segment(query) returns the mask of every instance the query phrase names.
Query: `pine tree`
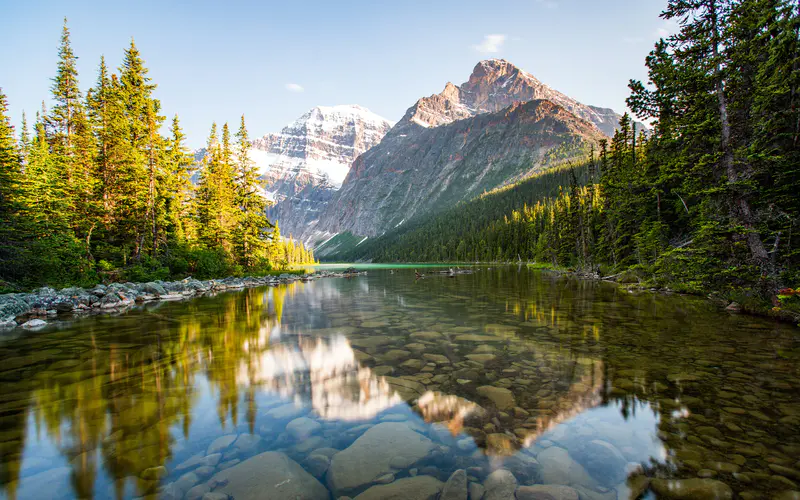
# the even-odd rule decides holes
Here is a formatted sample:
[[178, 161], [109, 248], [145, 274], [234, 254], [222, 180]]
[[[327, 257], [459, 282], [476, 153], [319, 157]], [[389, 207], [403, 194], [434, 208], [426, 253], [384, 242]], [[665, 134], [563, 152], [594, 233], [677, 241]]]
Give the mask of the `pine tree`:
[[15, 140], [13, 127], [7, 114], [7, 101], [5, 95], [0, 88], [0, 276], [13, 276], [14, 272], [14, 263], [19, 254], [18, 227], [17, 219], [19, 207], [21, 168], [21, 157]]
[[223, 125], [222, 143], [218, 141], [216, 135], [216, 124], [214, 124], [209, 139], [200, 182], [198, 189], [198, 214], [200, 239], [207, 247], [220, 250], [228, 257], [232, 256], [233, 245], [232, 234], [239, 220], [238, 210], [235, 204], [235, 195], [232, 151], [230, 141], [230, 136], [227, 124]]
[[236, 135], [236, 202], [241, 212], [235, 238], [236, 254], [237, 261], [245, 268], [252, 268], [259, 262], [267, 260], [268, 232], [272, 226], [266, 216], [267, 201], [262, 194], [258, 179], [258, 173], [255, 165], [249, 156], [250, 143], [245, 123], [245, 119], [242, 115], [239, 129]]
[[22, 166], [27, 162], [27, 157], [30, 147], [31, 141], [30, 136], [30, 132], [28, 127], [26, 115], [23, 110], [22, 115], [20, 134], [19, 143], [19, 148], [21, 159]]
[[118, 223], [121, 227], [125, 243], [131, 250], [131, 256], [137, 260], [149, 249], [155, 249], [157, 245], [155, 241], [157, 230], [155, 222], [155, 188], [159, 139], [156, 132], [164, 118], [158, 114], [160, 110], [160, 102], [152, 97], [155, 86], [147, 75], [148, 71], [133, 40], [125, 52], [118, 83], [115, 87], [116, 97], [122, 105], [126, 143], [126, 150], [121, 158], [120, 179], [120, 195], [117, 205], [119, 212]]
[[82, 106], [76, 65], [77, 59], [72, 50], [70, 40], [70, 34], [65, 17], [59, 50], [59, 59], [56, 76], [53, 80], [52, 93], [55, 104], [46, 120], [51, 135], [55, 153], [71, 157], [76, 124], [76, 115]]
[[190, 211], [193, 195], [193, 188], [191, 180], [194, 159], [185, 147], [185, 135], [181, 128], [178, 116], [176, 115], [172, 119], [171, 136], [166, 147], [164, 171], [164, 177], [159, 187], [160, 191], [159, 197], [164, 200], [164, 217], [167, 222], [166, 228], [168, 239], [178, 242], [182, 242], [196, 237]]

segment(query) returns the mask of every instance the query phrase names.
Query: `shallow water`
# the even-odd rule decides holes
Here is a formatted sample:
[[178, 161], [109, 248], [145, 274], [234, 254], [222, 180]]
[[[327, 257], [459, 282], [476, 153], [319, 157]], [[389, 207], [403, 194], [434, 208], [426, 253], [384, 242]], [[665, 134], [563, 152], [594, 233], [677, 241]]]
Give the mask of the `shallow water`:
[[[745, 498], [766, 498], [800, 488], [800, 330], [771, 321], [721, 312], [700, 298], [626, 292], [612, 285], [559, 277], [522, 267], [486, 268], [453, 278], [431, 275], [416, 281], [413, 270], [370, 269], [369, 275], [218, 294], [183, 302], [156, 303], [115, 316], [85, 318], [0, 340], [0, 498], [129, 498], [145, 496], [168, 498], [250, 498], [335, 498], [342, 496], [428, 498], [457, 470], [464, 468], [472, 499], [486, 487], [501, 498], [519, 486], [518, 497], [623, 499], [647, 486], [648, 478], [702, 480], [680, 483], [655, 480], [645, 495], [652, 498], [672, 487], [693, 487], [699, 495], [732, 493]], [[561, 489], [523, 485], [566, 485]]]

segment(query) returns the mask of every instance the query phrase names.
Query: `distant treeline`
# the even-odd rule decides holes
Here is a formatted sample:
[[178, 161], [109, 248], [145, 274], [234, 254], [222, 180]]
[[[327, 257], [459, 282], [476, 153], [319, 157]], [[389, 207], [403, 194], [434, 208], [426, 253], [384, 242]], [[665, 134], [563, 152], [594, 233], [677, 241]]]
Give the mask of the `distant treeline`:
[[393, 261], [529, 260], [612, 275], [625, 271], [641, 280], [694, 292], [715, 290], [740, 301], [771, 302], [779, 308], [779, 289], [800, 286], [800, 16], [798, 3], [781, 0], [721, 0], [697, 2], [671, 0], [661, 18], [678, 21], [680, 32], [658, 42], [646, 60], [650, 82], [631, 81], [628, 104], [636, 115], [653, 121], [654, 129], [647, 135], [636, 133], [626, 114], [615, 136], [586, 164], [571, 170], [544, 174], [368, 242], [343, 257]]
[[52, 108], [38, 110], [30, 132], [25, 116], [18, 136], [7, 117], [7, 100], [0, 90], [0, 280], [14, 286], [88, 284], [104, 279], [149, 280], [189, 274], [204, 278], [258, 272], [314, 261], [313, 253], [301, 244], [280, 238], [279, 229], [264, 216], [267, 202], [259, 185], [257, 170], [246, 154], [250, 144], [243, 116], [234, 139], [226, 123], [219, 138], [214, 124], [208, 143], [208, 152], [199, 170], [199, 183], [196, 187], [190, 180], [196, 169], [177, 116], [173, 117], [168, 136], [162, 135], [161, 103], [152, 96], [156, 86], [152, 83], [140, 54], [132, 40], [117, 74], [112, 74], [101, 57], [96, 83], [84, 96], [79, 86], [75, 60], [65, 20], [55, 77], [52, 81]]

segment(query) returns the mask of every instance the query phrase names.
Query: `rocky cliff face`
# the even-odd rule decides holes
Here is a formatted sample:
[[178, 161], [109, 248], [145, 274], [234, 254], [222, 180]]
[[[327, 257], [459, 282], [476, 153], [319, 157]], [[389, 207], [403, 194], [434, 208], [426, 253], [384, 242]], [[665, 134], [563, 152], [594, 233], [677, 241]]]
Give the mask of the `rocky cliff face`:
[[355, 161], [341, 189], [331, 201], [317, 229], [329, 233], [348, 231], [358, 235], [374, 236], [399, 226], [413, 217], [442, 209], [552, 165], [587, 154], [590, 145], [597, 143], [603, 136], [592, 124], [574, 115], [558, 105], [546, 100], [534, 100], [523, 103], [516, 103], [498, 112], [480, 114], [474, 117], [431, 128], [419, 128], [414, 135], [390, 132], [379, 145], [369, 150]]
[[505, 60], [489, 59], [478, 63], [467, 81], [460, 86], [448, 82], [442, 93], [421, 99], [411, 107], [397, 126], [402, 127], [408, 123], [426, 127], [433, 127], [470, 117], [482, 113], [499, 111], [516, 102], [539, 99], [548, 100], [562, 107], [571, 113], [592, 123], [605, 135], [612, 136], [617, 126], [620, 116], [611, 109], [585, 105], [568, 96], [549, 87], [528, 73]]
[[362, 107], [354, 105], [347, 106], [315, 107], [286, 127], [279, 133], [269, 134], [254, 140], [250, 155], [258, 166], [268, 195], [275, 203], [267, 212], [270, 218], [279, 222], [282, 234], [300, 236], [307, 226], [319, 217], [334, 193], [342, 184], [354, 159], [379, 142], [391, 127], [392, 123]]
[[388, 133], [380, 143], [356, 159], [340, 190], [334, 194], [318, 223], [305, 227], [304, 240], [347, 231], [362, 236], [375, 236], [397, 227], [413, 217], [442, 209], [537, 171], [586, 154], [590, 146], [615, 130], [619, 117], [613, 111], [584, 105], [550, 88], [507, 61], [492, 59], [477, 64], [467, 82], [458, 87], [449, 82], [442, 93], [420, 99]]

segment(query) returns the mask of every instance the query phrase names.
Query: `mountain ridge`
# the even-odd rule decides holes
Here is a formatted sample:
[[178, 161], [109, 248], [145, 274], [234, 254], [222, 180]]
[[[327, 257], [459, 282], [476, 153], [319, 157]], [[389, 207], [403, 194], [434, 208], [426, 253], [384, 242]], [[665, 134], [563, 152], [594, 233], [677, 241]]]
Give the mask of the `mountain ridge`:
[[548, 168], [564, 160], [587, 154], [589, 149], [614, 131], [620, 117], [611, 110], [585, 105], [545, 85], [528, 73], [503, 59], [490, 59], [477, 63], [465, 84], [458, 86], [449, 81], [441, 93], [418, 99], [376, 145], [355, 160], [339, 191], [335, 192], [317, 223], [305, 228], [302, 239], [306, 241], [321, 240], [343, 231], [364, 236], [376, 236], [415, 216], [441, 209], [534, 172]]

